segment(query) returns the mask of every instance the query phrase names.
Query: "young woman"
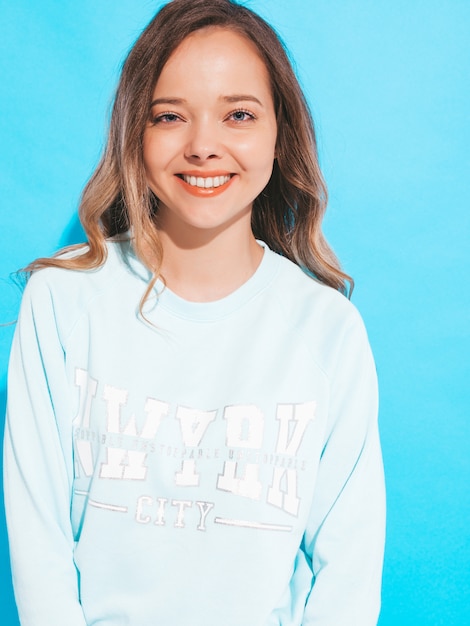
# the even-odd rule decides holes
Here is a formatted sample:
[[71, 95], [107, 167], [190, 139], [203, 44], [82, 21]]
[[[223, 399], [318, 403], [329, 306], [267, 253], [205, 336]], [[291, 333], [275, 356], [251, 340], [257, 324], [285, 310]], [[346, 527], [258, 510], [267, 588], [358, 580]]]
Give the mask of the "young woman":
[[11, 357], [5, 450], [6, 500], [14, 582], [21, 623], [28, 626], [84, 625], [181, 626], [368, 626], [376, 623], [379, 609], [384, 517], [383, 478], [377, 427], [377, 399], [375, 370], [362, 320], [345, 295], [347, 279], [320, 232], [326, 194], [318, 164], [313, 128], [308, 109], [283, 48], [273, 30], [253, 12], [229, 0], [173, 0], [161, 10], [140, 37], [126, 60], [115, 100], [108, 143], [102, 161], [84, 191], [80, 212], [89, 243], [49, 259], [36, 260], [24, 297]]

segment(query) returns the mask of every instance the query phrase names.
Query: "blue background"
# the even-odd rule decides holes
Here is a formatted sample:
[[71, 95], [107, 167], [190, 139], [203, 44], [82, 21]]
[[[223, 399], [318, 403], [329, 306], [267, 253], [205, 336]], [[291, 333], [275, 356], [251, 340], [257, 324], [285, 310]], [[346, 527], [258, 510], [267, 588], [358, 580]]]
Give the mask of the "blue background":
[[[253, 0], [247, 4], [265, 17], [279, 30], [291, 52], [316, 120], [322, 164], [330, 190], [330, 207], [325, 226], [330, 241], [357, 285], [353, 298], [367, 324], [381, 382], [381, 428], [388, 489], [388, 531], [381, 626], [461, 625], [470, 623], [469, 548], [469, 303], [470, 123], [469, 57], [470, 7], [469, 0], [313, 0]], [[148, 0], [52, 0], [2, 2], [1, 51], [0, 179], [1, 183], [0, 324], [15, 320], [20, 294], [9, 274], [40, 255], [48, 255], [63, 245], [83, 239], [75, 214], [81, 188], [95, 166], [102, 147], [113, 90], [124, 54], [161, 3]], [[9, 569], [3, 512], [0, 516], [0, 604], [4, 626], [17, 626]], [[5, 402], [5, 375], [13, 325], [0, 327], [0, 416]]]

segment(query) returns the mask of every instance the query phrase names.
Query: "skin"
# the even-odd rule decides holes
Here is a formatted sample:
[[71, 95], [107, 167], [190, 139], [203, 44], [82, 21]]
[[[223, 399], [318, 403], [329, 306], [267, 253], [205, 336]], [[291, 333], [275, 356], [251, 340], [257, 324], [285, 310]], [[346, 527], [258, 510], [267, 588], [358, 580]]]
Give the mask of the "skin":
[[[272, 173], [277, 133], [276, 120], [268, 72], [253, 43], [233, 31], [210, 26], [188, 36], [169, 58], [155, 86], [148, 124], [144, 132], [143, 153], [148, 184], [160, 200], [157, 225], [159, 229], [164, 254], [162, 273], [169, 288], [186, 299], [196, 301], [216, 300], [227, 295], [244, 283], [255, 271], [264, 253], [253, 237], [250, 224], [253, 201], [266, 185]], [[205, 185], [203, 189], [185, 182], [184, 177], [203, 178]]]

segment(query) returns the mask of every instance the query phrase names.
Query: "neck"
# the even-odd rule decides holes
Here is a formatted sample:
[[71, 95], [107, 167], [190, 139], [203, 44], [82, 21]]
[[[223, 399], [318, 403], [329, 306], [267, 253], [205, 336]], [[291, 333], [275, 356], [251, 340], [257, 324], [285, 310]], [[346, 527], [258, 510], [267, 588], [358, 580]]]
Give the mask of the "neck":
[[229, 295], [247, 281], [253, 274], [261, 262], [263, 251], [254, 238], [248, 219], [245, 224], [234, 225], [220, 232], [215, 232], [181, 227], [176, 234], [171, 234], [163, 228], [158, 228], [163, 248], [163, 260], [161, 273], [168, 288], [179, 296], [189, 301], [206, 302], [217, 300]]

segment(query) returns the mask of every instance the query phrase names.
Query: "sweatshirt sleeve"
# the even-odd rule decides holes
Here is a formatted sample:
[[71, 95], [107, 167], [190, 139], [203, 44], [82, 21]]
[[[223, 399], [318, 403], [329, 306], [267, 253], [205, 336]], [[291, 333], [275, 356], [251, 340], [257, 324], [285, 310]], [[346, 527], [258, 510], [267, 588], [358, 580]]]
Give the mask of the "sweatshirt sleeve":
[[305, 608], [303, 626], [376, 626], [379, 615], [384, 542], [385, 506], [383, 469], [377, 422], [377, 384], [375, 367], [364, 327], [359, 315], [355, 312], [353, 322], [348, 325], [337, 350], [331, 357], [332, 366], [329, 422], [319, 467], [318, 479], [302, 547], [313, 570], [314, 583]]
[[73, 558], [74, 542], [70, 519], [70, 502], [73, 460], [70, 412], [68, 406], [64, 351], [60, 341], [51, 295], [41, 276], [33, 275], [25, 291], [10, 358], [8, 389], [8, 403], [4, 447], [5, 502], [15, 596], [22, 626], [50, 626], [54, 625], [87, 626], [79, 600], [78, 577]]

